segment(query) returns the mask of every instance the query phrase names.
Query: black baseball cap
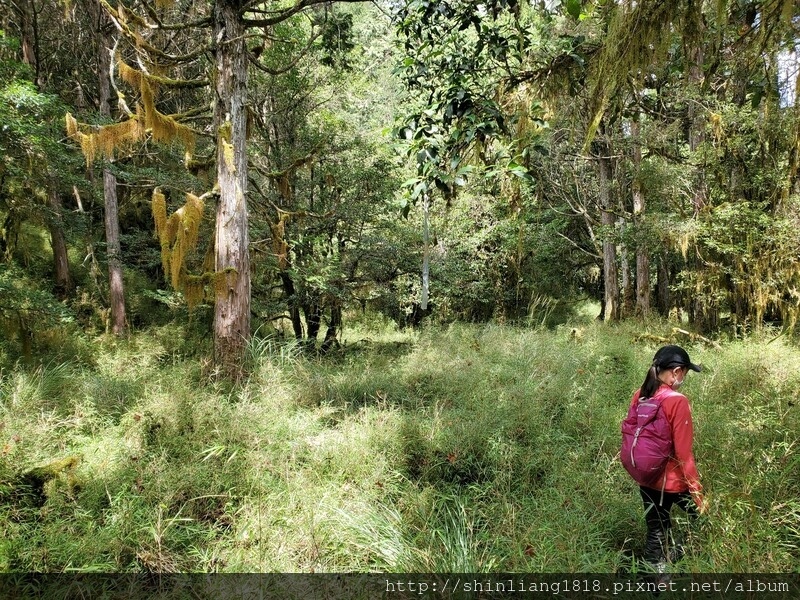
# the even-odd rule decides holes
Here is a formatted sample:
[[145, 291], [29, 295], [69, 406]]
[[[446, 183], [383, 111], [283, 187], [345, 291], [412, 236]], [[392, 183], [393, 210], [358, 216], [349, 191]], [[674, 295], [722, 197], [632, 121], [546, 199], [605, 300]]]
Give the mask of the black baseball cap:
[[701, 372], [702, 368], [698, 365], [692, 363], [687, 352], [682, 347], [675, 345], [668, 345], [659, 349], [655, 355], [652, 364], [660, 369], [665, 369], [677, 367], [685, 367], [697, 372]]

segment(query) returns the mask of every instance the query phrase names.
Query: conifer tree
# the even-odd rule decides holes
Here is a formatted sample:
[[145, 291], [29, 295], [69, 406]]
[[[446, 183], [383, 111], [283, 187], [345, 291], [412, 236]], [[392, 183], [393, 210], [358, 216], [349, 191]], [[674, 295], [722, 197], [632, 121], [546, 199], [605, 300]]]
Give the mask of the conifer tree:
[[[329, 1], [325, 0], [301, 0], [295, 3], [262, 3], [246, 0], [216, 0], [211, 3], [195, 2], [179, 8], [168, 0], [152, 3], [145, 1], [133, 8], [115, 7], [103, 0], [98, 0], [126, 44], [130, 65], [117, 51], [113, 67], [139, 97], [134, 109], [127, 106], [122, 95], [120, 104], [129, 116], [126, 120], [99, 128], [86, 128], [68, 116], [68, 128], [90, 162], [98, 153], [108, 156], [147, 137], [167, 142], [179, 140], [187, 150], [187, 164], [191, 163], [197, 131], [182, 122], [188, 115], [162, 113], [157, 107], [158, 93], [171, 89], [185, 90], [207, 86], [211, 96], [211, 115], [204, 114], [202, 105], [208, 106], [208, 96], [196, 98], [199, 104], [188, 111], [192, 118], [211, 117], [204, 134], [210, 134], [214, 145], [215, 182], [212, 188], [190, 198], [216, 197], [215, 233], [210, 245], [213, 250], [213, 275], [202, 274], [191, 276], [177, 265], [183, 245], [162, 236], [162, 248], [172, 247], [169, 263], [171, 280], [193, 300], [197, 299], [199, 281], [214, 288], [214, 360], [221, 372], [234, 379], [241, 377], [243, 356], [250, 336], [250, 276], [248, 207], [247, 98], [249, 62], [257, 61], [258, 47], [276, 42], [275, 26]], [[320, 34], [326, 11], [322, 12], [323, 19], [313, 20], [308, 30], [309, 42], [313, 42]], [[184, 217], [198, 208], [193, 200], [183, 210]], [[183, 41], [190, 49], [176, 53], [177, 39]], [[302, 48], [286, 60], [289, 65], [305, 52]], [[193, 78], [174, 77], [180, 71], [195, 74]], [[154, 217], [164, 225], [165, 214], [160, 213]]]

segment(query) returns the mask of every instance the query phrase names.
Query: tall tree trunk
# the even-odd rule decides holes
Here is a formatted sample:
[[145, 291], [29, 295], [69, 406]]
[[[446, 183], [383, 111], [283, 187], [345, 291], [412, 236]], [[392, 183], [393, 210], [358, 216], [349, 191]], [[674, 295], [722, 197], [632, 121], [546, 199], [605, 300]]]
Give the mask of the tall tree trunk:
[[111, 324], [112, 332], [116, 335], [123, 335], [127, 329], [120, 240], [120, 234], [118, 216], [117, 181], [115, 176], [106, 167], [103, 174], [105, 206], [105, 225], [109, 283], [109, 300], [111, 312]]
[[[621, 299], [621, 317], [626, 317], [635, 313], [635, 275], [633, 274], [629, 258], [628, 244], [622, 243], [619, 248], [620, 279], [621, 283], [620, 293]], [[625, 232], [625, 222], [621, 218], [618, 223], [619, 231], [624, 234]]]
[[657, 291], [657, 309], [660, 315], [668, 318], [671, 307], [671, 302], [669, 286], [669, 270], [667, 264], [667, 259], [663, 252], [659, 255], [658, 262]]
[[67, 249], [62, 224], [62, 206], [61, 199], [55, 188], [55, 183], [51, 183], [51, 187], [48, 194], [49, 207], [53, 213], [48, 221], [51, 238], [51, 244], [53, 252], [56, 294], [60, 297], [66, 297], [72, 289], [72, 281], [69, 266]]
[[39, 57], [39, 52], [38, 17], [34, 0], [21, 0], [17, 5], [20, 22], [19, 25], [21, 36], [21, 40], [22, 58], [24, 63], [31, 67], [34, 73], [34, 80], [38, 88], [42, 90], [44, 86], [45, 82], [42, 76], [42, 72]]
[[[687, 5], [684, 40], [684, 51], [688, 61], [687, 84], [700, 95], [705, 82], [704, 63], [705, 56], [703, 43], [706, 27], [702, 14], [703, 4], [700, 0], [689, 0]], [[695, 257], [689, 260], [689, 268], [694, 269], [701, 285], [688, 301], [688, 310], [692, 324], [700, 331], [710, 331], [717, 328], [719, 320], [719, 308], [713, 298], [718, 290], [711, 287], [718, 284], [703, 285], [708, 277], [708, 267]], [[706, 115], [701, 105], [691, 101], [688, 105], [689, 130], [688, 139], [690, 152], [695, 153], [705, 141]], [[693, 198], [693, 208], [696, 215], [703, 211], [708, 202], [708, 188], [705, 178], [705, 165], [697, 164], [696, 168]], [[744, 99], [744, 84], [739, 85], [735, 76], [731, 83], [733, 88], [741, 90], [735, 94]], [[735, 172], [731, 172], [731, 187], [737, 186]]]
[[307, 340], [309, 348], [314, 348], [321, 326], [323, 307], [318, 303], [311, 303], [304, 306], [303, 310], [307, 326]]
[[646, 238], [642, 233], [645, 209], [645, 200], [640, 177], [642, 155], [639, 118], [638, 116], [631, 121], [631, 133], [633, 140], [633, 168], [634, 174], [632, 183], [633, 217], [636, 236], [636, 314], [643, 317], [650, 316], [650, 267], [649, 252], [646, 242]]
[[619, 288], [616, 244], [611, 233], [615, 228], [615, 217], [612, 204], [611, 189], [612, 170], [611, 161], [607, 146], [603, 143], [600, 155], [597, 160], [598, 172], [599, 195], [601, 214], [601, 221], [606, 233], [603, 242], [603, 268], [604, 290], [603, 321], [617, 321], [620, 317], [620, 292]]
[[230, 379], [238, 380], [242, 375], [242, 360], [250, 335], [250, 312], [251, 288], [247, 199], [246, 110], [247, 58], [244, 34], [245, 29], [239, 14], [240, 3], [233, 0], [218, 0], [214, 3], [213, 14], [216, 46], [214, 122], [217, 139], [217, 178], [220, 195], [217, 207], [215, 241], [217, 277], [223, 277], [226, 285], [217, 285], [214, 324], [214, 361]]
[[[705, 78], [703, 69], [704, 57], [703, 42], [705, 26], [703, 22], [702, 9], [702, 3], [698, 0], [689, 0], [686, 13], [686, 30], [684, 48], [688, 63], [688, 70], [687, 77], [690, 88], [696, 88], [696, 93], [700, 93]], [[695, 152], [705, 140], [705, 132], [706, 116], [703, 108], [698, 102], [688, 102], [687, 107], [687, 115], [689, 123], [689, 146], [690, 152]], [[693, 204], [696, 215], [705, 207], [707, 199], [707, 186], [705, 180], [704, 165], [697, 165], [696, 176], [693, 198]]]
[[326, 352], [338, 345], [338, 341], [337, 337], [342, 321], [342, 310], [341, 306], [338, 302], [331, 306], [331, 311], [329, 324], [326, 332], [324, 341], [321, 348], [322, 352]]
[[0, 230], [0, 251], [2, 254], [2, 259], [6, 262], [11, 262], [12, 258], [17, 246], [21, 221], [20, 220], [16, 210], [13, 209], [8, 212]]
[[[107, 254], [109, 287], [109, 301], [111, 313], [111, 330], [117, 336], [127, 333], [126, 310], [124, 290], [118, 209], [117, 184], [116, 178], [106, 165], [103, 171], [103, 179], [105, 218], [104, 218]], [[99, 113], [106, 117], [111, 117], [111, 87], [110, 76], [111, 62], [110, 49], [112, 45], [109, 33], [110, 27], [107, 15], [101, 10], [99, 48], [98, 53], [99, 87]]]
[[299, 303], [293, 281], [289, 273], [285, 270], [281, 270], [279, 274], [288, 306], [291, 321], [295, 338], [298, 341], [302, 341], [304, 335]]
[[[54, 262], [55, 286], [56, 294], [62, 298], [68, 295], [72, 287], [65, 238], [63, 232], [61, 202], [55, 177], [50, 177], [48, 193], [48, 203], [52, 214], [48, 220], [48, 227], [50, 231]], [[35, 2], [31, 0], [22, 0], [18, 5], [19, 9], [22, 53], [23, 62], [29, 66], [34, 71], [36, 84], [39, 90], [42, 90], [45, 82], [43, 78], [38, 53], [39, 46], [38, 21]]]
[[423, 201], [423, 257], [420, 307], [423, 311], [428, 309], [429, 287], [430, 257], [429, 227], [430, 205], [429, 198], [426, 192]]

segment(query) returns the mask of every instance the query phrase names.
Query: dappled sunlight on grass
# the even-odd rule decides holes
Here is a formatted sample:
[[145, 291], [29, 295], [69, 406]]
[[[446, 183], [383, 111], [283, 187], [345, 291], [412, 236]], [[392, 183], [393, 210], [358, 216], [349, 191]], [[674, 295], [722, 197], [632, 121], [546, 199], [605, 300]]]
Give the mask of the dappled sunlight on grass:
[[[95, 366], [67, 363], [7, 373], [0, 382], [0, 515], [4, 517], [1, 565], [19, 570], [228, 571], [613, 571], [638, 568], [630, 559], [641, 552], [644, 528], [638, 491], [618, 463], [619, 424], [656, 348], [634, 324], [612, 328], [587, 323], [579, 328], [533, 329], [462, 325], [426, 329], [403, 338], [397, 331], [372, 331], [328, 358], [267, 341], [252, 346], [250, 379], [236, 388], [207, 379], [195, 359], [185, 361], [164, 334], [149, 346], [145, 336], [100, 347]], [[680, 567], [689, 570], [788, 571], [800, 555], [797, 469], [800, 444], [797, 437], [800, 351], [782, 338], [769, 344], [753, 339], [723, 343], [721, 349], [692, 344], [690, 354], [706, 368], [688, 379], [685, 389], [693, 404], [697, 431], [696, 455], [713, 507], [694, 528], [679, 522], [676, 531], [689, 549]], [[33, 466], [74, 454], [81, 460], [48, 483], [37, 498], [20, 492], [19, 473]]]

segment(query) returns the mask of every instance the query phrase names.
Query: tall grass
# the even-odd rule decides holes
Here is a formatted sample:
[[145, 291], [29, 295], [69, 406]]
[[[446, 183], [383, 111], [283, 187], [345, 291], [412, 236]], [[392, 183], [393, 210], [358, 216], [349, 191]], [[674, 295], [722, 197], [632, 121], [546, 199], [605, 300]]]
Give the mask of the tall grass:
[[[196, 358], [187, 358], [184, 341], [174, 326], [140, 333], [128, 342], [98, 341], [93, 364], [55, 363], [36, 368], [16, 368], [0, 375], [0, 571], [338, 571], [455, 572], [512, 571], [596, 572], [638, 569], [645, 528], [638, 493], [618, 462], [619, 426], [633, 390], [640, 384], [656, 346], [642, 341], [643, 326], [591, 326], [542, 329], [460, 325], [408, 334], [379, 329], [348, 333], [343, 350], [321, 359], [293, 346], [257, 338], [249, 350], [250, 379], [231, 389], [208, 380]], [[696, 457], [712, 504], [708, 515], [692, 525], [679, 518], [675, 530], [688, 550], [677, 568], [696, 571], [792, 571], [800, 561], [800, 498], [797, 403], [800, 392], [800, 350], [785, 340], [750, 339], [723, 343], [722, 348], [688, 344], [692, 359], [705, 365], [703, 374], [691, 374], [685, 388], [696, 418]], [[39, 492], [24, 487], [25, 470], [69, 455], [80, 458], [76, 468], [54, 475]], [[646, 332], [668, 336], [670, 328], [655, 324]]]

